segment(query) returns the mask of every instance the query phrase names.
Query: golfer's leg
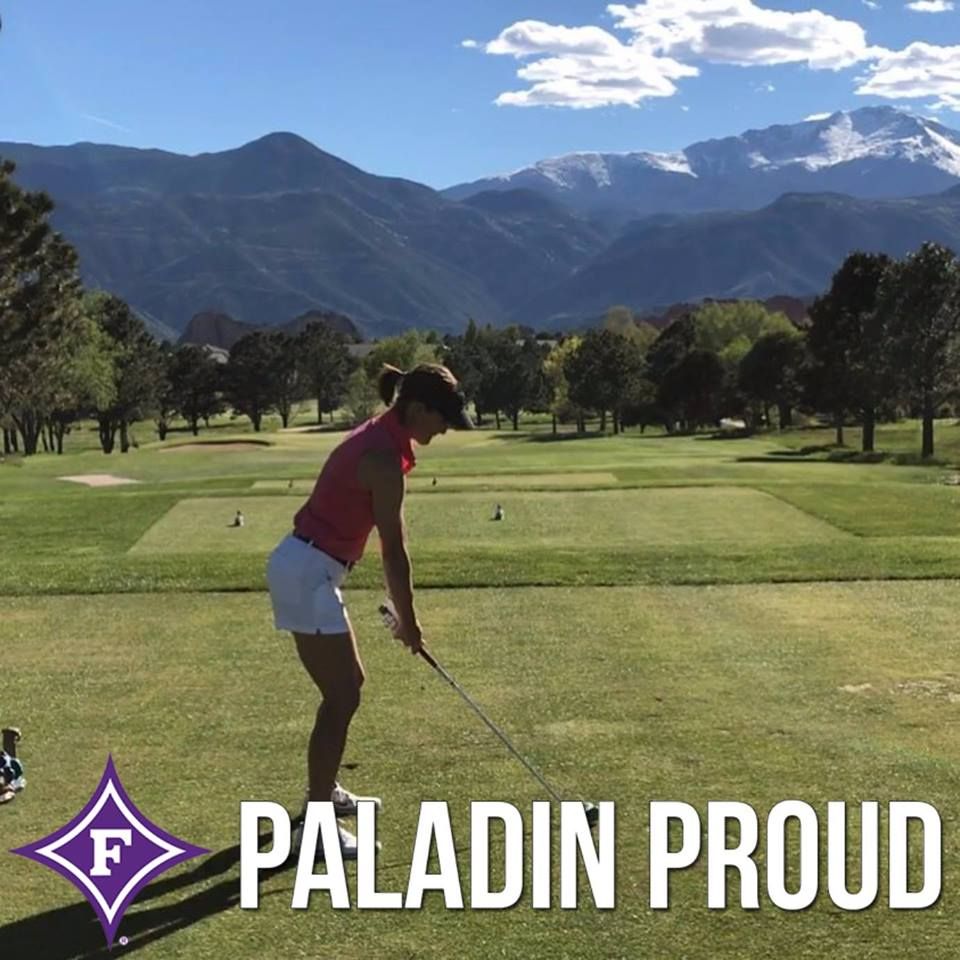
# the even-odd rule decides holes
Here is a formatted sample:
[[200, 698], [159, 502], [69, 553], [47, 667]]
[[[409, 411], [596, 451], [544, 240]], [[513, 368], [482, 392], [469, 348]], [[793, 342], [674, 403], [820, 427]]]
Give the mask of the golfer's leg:
[[329, 801], [345, 746], [349, 725], [360, 701], [360, 690], [364, 677], [353, 631], [347, 633], [318, 635], [294, 634], [300, 659], [323, 696], [308, 744], [308, 801]]

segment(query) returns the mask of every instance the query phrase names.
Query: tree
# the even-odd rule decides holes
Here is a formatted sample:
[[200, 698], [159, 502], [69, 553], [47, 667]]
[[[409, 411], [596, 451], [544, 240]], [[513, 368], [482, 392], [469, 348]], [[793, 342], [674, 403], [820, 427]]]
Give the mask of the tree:
[[[193, 344], [180, 344], [170, 354], [167, 369], [169, 391], [159, 399], [159, 406], [177, 410], [188, 424], [194, 436], [198, 436], [200, 420], [206, 420], [223, 410], [220, 398], [221, 366], [204, 347]], [[161, 440], [167, 435], [165, 425], [161, 431]]]
[[74, 353], [65, 359], [51, 397], [50, 411], [47, 418], [47, 438], [44, 445], [58, 454], [63, 454], [64, 438], [73, 423], [93, 410], [105, 408], [115, 401], [116, 391], [113, 375], [113, 354], [109, 338], [99, 326], [88, 318], [84, 317], [85, 330], [82, 342]]
[[519, 415], [521, 411], [543, 403], [544, 385], [542, 366], [545, 349], [532, 338], [518, 340], [519, 332], [515, 327], [499, 331], [488, 328], [483, 339], [489, 362], [478, 392], [477, 407], [496, 413], [498, 430], [501, 411], [510, 418], [514, 430], [519, 430]]
[[287, 428], [296, 408], [297, 403], [307, 395], [307, 386], [301, 375], [301, 370], [298, 363], [297, 340], [283, 331], [269, 331], [266, 335], [269, 344], [268, 348], [271, 355], [270, 366], [266, 373], [271, 393], [272, 404], [280, 415], [283, 429]]
[[565, 370], [568, 359], [578, 351], [582, 342], [579, 336], [569, 336], [559, 343], [543, 358], [543, 370], [546, 386], [549, 411], [552, 415], [552, 432], [556, 436], [558, 420], [576, 419], [578, 430], [582, 432], [584, 411], [572, 402], [569, 394], [570, 386]]
[[109, 454], [114, 450], [118, 431], [120, 436], [121, 452], [128, 452], [131, 445], [129, 429], [134, 422], [153, 415], [164, 387], [166, 370], [163, 354], [143, 322], [124, 301], [112, 294], [96, 291], [84, 296], [84, 309], [97, 323], [109, 339], [112, 367], [113, 393], [110, 403], [98, 406], [96, 411], [102, 451]]
[[363, 361], [363, 365], [369, 379], [375, 384], [383, 365], [388, 364], [405, 371], [421, 363], [437, 363], [439, 344], [430, 340], [427, 335], [417, 330], [409, 330], [401, 335], [385, 338], [377, 342]]
[[778, 422], [781, 430], [792, 425], [792, 410], [800, 401], [802, 395], [801, 372], [806, 355], [803, 339], [799, 332], [795, 331], [772, 333], [760, 337], [739, 363], [739, 384], [742, 391], [750, 397], [759, 401], [764, 406], [764, 419], [769, 422], [768, 406], [776, 405], [778, 409]]
[[[12, 179], [15, 168], [11, 162], [0, 162], [0, 416], [4, 421], [4, 451], [22, 447], [24, 455], [36, 454], [42, 434], [48, 448], [55, 440], [60, 450], [69, 412], [98, 393], [102, 397], [103, 373], [102, 341], [98, 339], [80, 305], [81, 290], [75, 251], [46, 222], [54, 206], [47, 194], [23, 191]], [[21, 435], [22, 443], [15, 442], [15, 431]], [[49, 437], [43, 434], [45, 425], [51, 431]]]
[[658, 402], [667, 409], [678, 410], [682, 430], [692, 430], [701, 425], [718, 421], [720, 417], [719, 402], [724, 380], [723, 366], [717, 355], [711, 351], [697, 349], [688, 353], [675, 365], [669, 369], [659, 385]]
[[240, 338], [231, 348], [227, 365], [224, 370], [224, 397], [236, 412], [248, 416], [255, 432], [260, 432], [263, 417], [274, 408], [278, 388], [273, 380], [273, 373], [277, 367], [277, 342], [268, 332], [255, 331]]
[[808, 389], [816, 405], [832, 413], [837, 431], [837, 443], [842, 446], [844, 418], [850, 410], [860, 409], [863, 422], [862, 450], [870, 453], [874, 448], [876, 409], [881, 400], [891, 389], [889, 360], [877, 315], [877, 296], [881, 280], [892, 262], [886, 255], [855, 252], [847, 257], [833, 277], [829, 291], [816, 299], [810, 310], [810, 327], [807, 338], [812, 364], [807, 376]]
[[775, 333], [791, 333], [796, 329], [784, 313], [769, 311], [761, 302], [759, 301], [708, 302], [697, 308], [693, 318], [696, 331], [696, 348], [715, 353], [722, 361], [726, 352], [732, 348], [738, 354], [737, 361], [763, 336]]
[[[472, 317], [463, 335], [445, 337], [443, 345], [443, 361], [457, 379], [461, 389], [468, 401], [475, 402], [484, 382], [492, 373], [491, 369], [492, 362], [487, 345], [488, 338], [484, 337]], [[482, 410], [477, 406], [478, 423], [482, 424]]]
[[633, 397], [637, 381], [643, 376], [644, 360], [639, 347], [631, 340], [607, 329], [590, 330], [584, 337], [579, 349], [566, 360], [564, 369], [569, 385], [569, 398], [579, 406], [599, 411], [601, 419], [600, 430], [606, 430], [606, 413], [612, 413], [614, 433], [619, 432], [621, 425], [621, 413]]
[[298, 364], [305, 388], [317, 401], [317, 424], [323, 424], [323, 413], [331, 413], [343, 403], [350, 377], [356, 365], [350, 354], [345, 336], [320, 322], [311, 322], [302, 329], [297, 339]]
[[647, 321], [639, 321], [631, 309], [622, 305], [618, 305], [609, 308], [606, 312], [602, 328], [618, 334], [633, 342], [645, 353], [658, 335], [659, 330]]
[[649, 347], [646, 356], [648, 377], [656, 386], [660, 384], [671, 368], [677, 365], [696, 346], [697, 330], [693, 317], [688, 314], [675, 320], [662, 330]]
[[960, 332], [960, 266], [952, 250], [935, 243], [926, 243], [902, 261], [895, 262], [883, 273], [878, 294], [877, 310], [896, 374], [906, 394], [920, 408], [923, 422], [921, 457], [934, 456], [934, 421], [938, 407], [958, 385], [958, 336]]
[[370, 379], [362, 368], [358, 368], [349, 376], [344, 402], [347, 411], [352, 423], [358, 424], [372, 417], [376, 411], [381, 400], [377, 387]]

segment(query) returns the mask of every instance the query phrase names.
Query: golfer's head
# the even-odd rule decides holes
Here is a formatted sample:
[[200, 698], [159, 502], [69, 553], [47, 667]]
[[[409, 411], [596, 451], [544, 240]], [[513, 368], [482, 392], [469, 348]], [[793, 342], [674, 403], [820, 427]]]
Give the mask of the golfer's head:
[[461, 430], [474, 428], [466, 409], [466, 401], [453, 375], [446, 367], [436, 364], [421, 364], [405, 373], [393, 367], [384, 366], [379, 379], [379, 393], [384, 402], [394, 407], [401, 421], [419, 444], [428, 444], [435, 435], [445, 433], [448, 428]]

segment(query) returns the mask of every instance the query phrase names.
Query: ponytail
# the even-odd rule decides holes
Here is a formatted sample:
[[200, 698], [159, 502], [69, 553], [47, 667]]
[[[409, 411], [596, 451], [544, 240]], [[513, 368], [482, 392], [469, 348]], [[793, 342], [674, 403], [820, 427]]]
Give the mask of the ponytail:
[[384, 404], [389, 407], [393, 402], [397, 390], [404, 376], [403, 372], [397, 368], [388, 364], [384, 364], [381, 370], [378, 380], [378, 389], [379, 395]]

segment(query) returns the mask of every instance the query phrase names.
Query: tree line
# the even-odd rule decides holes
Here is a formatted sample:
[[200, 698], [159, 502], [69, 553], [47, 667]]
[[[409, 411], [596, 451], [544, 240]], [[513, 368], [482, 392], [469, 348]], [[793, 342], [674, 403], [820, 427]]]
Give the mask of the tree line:
[[500, 429], [504, 417], [518, 430], [521, 411], [552, 415], [554, 432], [561, 421], [585, 430], [587, 418], [599, 418], [601, 430], [658, 424], [671, 433], [718, 425], [726, 418], [742, 420], [744, 429], [791, 426], [796, 412], [829, 416], [841, 445], [845, 423], [862, 422], [863, 450], [873, 451], [876, 422], [909, 413], [923, 419], [922, 456], [934, 454], [933, 420], [960, 390], [960, 267], [953, 251], [931, 242], [901, 260], [863, 252], [851, 253], [834, 275], [829, 290], [811, 304], [808, 321], [800, 326], [754, 302], [705, 303], [658, 330], [623, 307], [610, 308], [601, 326], [583, 334], [549, 336], [524, 328], [497, 329], [470, 321], [463, 334], [442, 336], [414, 330], [376, 342], [362, 360], [351, 355], [346, 337], [315, 321], [296, 334], [257, 330], [234, 343], [224, 364], [203, 346], [157, 343], [136, 313], [117, 295], [82, 289], [75, 251], [48, 225], [53, 203], [46, 194], [21, 190], [13, 180], [13, 164], [0, 163], [0, 418], [4, 453], [62, 452], [65, 436], [77, 419], [95, 419], [103, 452], [127, 451], [136, 444], [131, 427], [151, 419], [162, 440], [178, 416], [194, 434], [213, 417], [228, 411], [249, 418], [256, 432], [271, 413], [288, 426], [303, 400], [314, 401], [318, 420], [340, 408], [356, 423], [377, 409], [376, 376], [385, 361], [406, 370], [419, 362], [443, 362], [456, 374], [482, 425], [490, 417]]

